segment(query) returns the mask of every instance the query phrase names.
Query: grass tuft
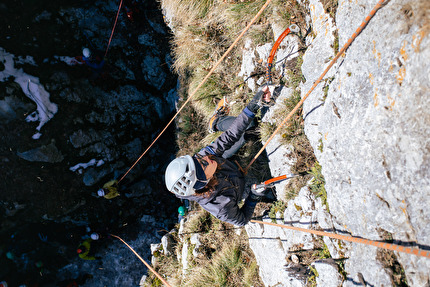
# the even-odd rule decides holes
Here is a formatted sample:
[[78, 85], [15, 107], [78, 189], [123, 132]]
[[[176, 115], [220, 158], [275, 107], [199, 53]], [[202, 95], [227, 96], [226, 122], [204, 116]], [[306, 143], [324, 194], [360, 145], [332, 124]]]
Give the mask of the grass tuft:
[[323, 175], [322, 174], [322, 169], [321, 165], [317, 162], [316, 161], [314, 166], [309, 173], [313, 176], [310, 186], [309, 186], [314, 195], [321, 198], [322, 199], [322, 203], [326, 206], [327, 210], [327, 212], [330, 212], [327, 200], [327, 194], [325, 188], [325, 180]]
[[249, 256], [246, 251], [242, 250], [243, 246], [238, 241], [234, 241], [223, 245], [222, 250], [204, 265], [199, 265], [195, 268], [193, 270], [183, 283], [186, 286], [206, 287], [219, 286], [253, 286], [255, 277], [258, 276], [258, 269], [256, 263], [251, 263]]

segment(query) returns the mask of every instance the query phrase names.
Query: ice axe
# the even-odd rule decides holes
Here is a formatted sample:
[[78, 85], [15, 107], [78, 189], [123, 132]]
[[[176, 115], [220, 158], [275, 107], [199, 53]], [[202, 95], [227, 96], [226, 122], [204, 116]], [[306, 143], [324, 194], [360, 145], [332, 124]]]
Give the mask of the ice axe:
[[268, 85], [272, 84], [272, 78], [271, 74], [272, 64], [273, 60], [278, 48], [283, 40], [290, 32], [297, 33], [301, 30], [299, 28], [296, 24], [292, 24], [280, 35], [273, 46], [268, 58], [266, 70], [266, 78]]
[[260, 183], [261, 184], [253, 184], [251, 187], [252, 192], [261, 193], [266, 189], [274, 186], [274, 184], [287, 179], [291, 179], [298, 176], [300, 176], [303, 174], [287, 174], [276, 177], [275, 177]]

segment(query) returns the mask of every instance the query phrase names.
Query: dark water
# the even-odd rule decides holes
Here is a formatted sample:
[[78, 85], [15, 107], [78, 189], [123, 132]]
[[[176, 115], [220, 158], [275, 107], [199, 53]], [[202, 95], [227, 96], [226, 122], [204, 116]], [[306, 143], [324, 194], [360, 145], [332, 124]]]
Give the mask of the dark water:
[[[21, 1], [5, 0], [0, 3], [0, 47], [17, 57], [32, 56], [36, 65], [22, 64], [14, 66], [31, 75], [37, 77], [50, 94], [50, 101], [58, 105], [58, 113], [41, 129], [42, 137], [36, 141], [31, 138], [38, 123], [25, 123], [25, 117], [36, 109], [36, 104], [27, 98], [12, 78], [0, 84], [0, 100], [13, 99], [15, 116], [9, 117], [3, 113], [0, 118], [0, 281], [5, 280], [12, 286], [23, 284], [30, 286], [65, 286], [68, 279], [89, 277], [84, 286], [136, 286], [146, 270], [122, 244], [110, 237], [93, 243], [93, 250], [101, 259], [83, 262], [76, 254], [76, 248], [91, 231], [117, 234], [134, 243], [145, 258], [149, 260], [149, 244], [157, 242], [160, 236], [175, 223], [178, 203], [165, 189], [163, 180], [164, 168], [176, 152], [173, 127], [169, 128], [148, 155], [144, 157], [123, 182], [120, 196], [111, 200], [96, 197], [95, 193], [105, 182], [125, 172], [169, 120], [173, 111], [172, 102], [166, 100], [166, 95], [176, 88], [176, 78], [169, 70], [169, 31], [164, 25], [156, 1], [140, 1], [137, 5], [132, 23], [122, 9], [108, 55], [103, 76], [93, 80], [91, 71], [84, 66], [70, 66], [54, 60], [54, 56], [79, 56], [83, 46], [95, 46], [104, 52], [111, 31], [119, 1]], [[53, 142], [64, 157], [63, 161], [56, 163], [23, 160], [18, 154]], [[69, 171], [70, 167], [78, 163], [85, 163], [94, 158], [109, 158], [101, 168], [93, 168], [96, 173], [103, 168], [106, 172], [91, 186], [84, 185], [83, 179], [88, 169], [81, 174]], [[79, 131], [108, 134], [99, 143], [100, 153], [85, 146], [77, 148], [71, 144], [70, 137]], [[148, 56], [161, 58], [160, 70], [163, 74], [164, 84], [159, 88], [147, 82], [144, 60]], [[146, 109], [150, 97], [155, 97], [164, 112], [159, 119], [155, 108]], [[113, 115], [112, 121], [106, 124], [92, 120], [95, 116]], [[131, 98], [124, 107], [117, 104], [114, 95]], [[121, 88], [127, 85], [134, 87], [137, 95], [132, 97]], [[140, 35], [149, 35], [153, 45], [139, 43]], [[144, 215], [152, 216], [155, 222], [141, 221]], [[134, 77], [127, 77], [126, 69], [133, 71]], [[113, 104], [107, 106], [100, 104], [100, 99]], [[137, 144], [130, 144], [136, 139], [140, 139]]]

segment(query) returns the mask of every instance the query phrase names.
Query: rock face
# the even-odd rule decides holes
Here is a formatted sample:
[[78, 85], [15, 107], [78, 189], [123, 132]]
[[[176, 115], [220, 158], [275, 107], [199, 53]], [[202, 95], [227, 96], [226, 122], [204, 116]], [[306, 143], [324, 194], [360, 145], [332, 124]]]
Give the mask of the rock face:
[[[327, 198], [331, 214], [353, 235], [380, 241], [382, 230], [391, 233], [394, 240], [400, 244], [410, 244], [424, 247], [430, 241], [430, 234], [427, 227], [430, 220], [430, 214], [424, 206], [430, 193], [428, 141], [430, 115], [427, 108], [429, 100], [426, 95], [429, 89], [430, 53], [428, 31], [421, 21], [428, 21], [428, 17], [411, 19], [405, 11], [420, 15], [420, 3], [409, 4], [404, 0], [389, 3], [380, 10], [351, 45], [327, 78], [332, 79], [324, 105], [309, 114], [305, 121], [306, 132], [321, 164], [326, 181]], [[371, 247], [352, 245], [345, 266], [347, 273], [353, 278], [360, 271], [368, 284], [391, 284], [391, 276], [376, 259], [378, 251]], [[341, 48], [374, 6], [373, 1], [363, 6], [348, 2], [340, 2], [335, 19]], [[429, 260], [411, 255], [396, 253], [398, 260], [405, 270], [408, 285], [425, 286], [429, 281]], [[302, 94], [307, 91], [316, 78], [315, 67], [315, 56], [304, 57], [303, 72], [307, 81], [302, 87]], [[321, 103], [323, 84], [320, 84], [304, 104], [305, 115]], [[325, 48], [317, 52], [309, 49], [306, 53], [320, 54], [318, 58], [334, 56], [332, 49]], [[327, 27], [317, 35], [331, 34], [332, 29]], [[322, 139], [323, 153], [317, 152], [317, 147]], [[353, 286], [348, 280], [344, 286]]]
[[[155, 229], [168, 228], [175, 223], [176, 199], [165, 190], [162, 176], [164, 167], [175, 152], [174, 136], [171, 129], [166, 131], [165, 135], [135, 167], [120, 184], [119, 196], [111, 200], [96, 197], [97, 190], [110, 180], [122, 176], [127, 171], [164, 127], [175, 108], [177, 79], [171, 72], [167, 29], [155, 1], [139, 1], [141, 14], [136, 14], [134, 23], [128, 20], [125, 11], [121, 8], [114, 35], [110, 44], [102, 74], [97, 77], [87, 65], [72, 65], [76, 56], [81, 56], [83, 46], [105, 52], [119, 3], [115, 1], [94, 1], [90, 3], [72, 3], [61, 0], [32, 8], [23, 1], [6, 1], [0, 4], [0, 29], [5, 40], [0, 47], [0, 245], [15, 252], [17, 258], [25, 258], [14, 262], [0, 256], [0, 266], [8, 266], [0, 270], [0, 281], [7, 279], [10, 286], [19, 286], [28, 279], [27, 285], [54, 285], [61, 280], [76, 278], [86, 268], [104, 268], [103, 280], [94, 279], [85, 286], [113, 285], [136, 286], [135, 276], [140, 278], [143, 272], [141, 266], [132, 268], [137, 271], [123, 272], [113, 282], [107, 269], [130, 266], [132, 254], [112, 258], [93, 264], [79, 262], [75, 249], [86, 234], [84, 226], [120, 231], [130, 241], [137, 240], [136, 229], [143, 232], [138, 244], [143, 252], [156, 237]], [[157, 223], [147, 225], [147, 234], [143, 223], [136, 223], [143, 214], [152, 214], [157, 213]], [[35, 270], [35, 261], [44, 259], [46, 273], [41, 277]], [[49, 246], [61, 246], [53, 249], [39, 239], [38, 232], [48, 237]], [[64, 273], [67, 278], [55, 271], [70, 263]], [[100, 246], [100, 253], [107, 252], [106, 246]], [[115, 251], [121, 252], [117, 241]]]
[[[322, 167], [329, 210], [306, 188], [302, 189], [297, 197], [287, 202], [286, 212], [277, 214], [278, 221], [305, 228], [320, 229], [375, 240], [393, 239], [395, 243], [428, 249], [430, 213], [426, 205], [430, 194], [429, 155], [430, 114], [429, 110], [430, 70], [429, 4], [425, 1], [396, 0], [389, 2], [379, 10], [363, 31], [330, 70], [304, 103], [303, 114], [306, 134]], [[345, 44], [378, 1], [339, 1], [336, 13], [330, 15], [322, 2], [326, 1], [311, 0], [304, 4], [309, 12], [310, 35], [306, 39], [307, 49], [303, 57], [302, 73], [305, 79], [300, 86], [303, 98], [340, 48]], [[293, 251], [313, 249], [316, 238], [311, 235], [258, 224], [247, 224], [246, 229], [260, 269], [260, 275], [266, 286], [305, 286], [310, 271]], [[319, 260], [312, 265], [319, 275], [316, 279], [317, 286], [355, 286], [362, 283], [371, 286], [391, 286], [395, 284], [392, 266], [388, 266], [381, 250], [370, 246], [339, 241], [324, 237], [323, 242], [333, 259], [344, 259], [343, 277], [333, 261]], [[429, 286], [430, 260], [394, 251], [393, 262], [403, 268], [409, 286]], [[266, 149], [273, 177], [290, 172], [289, 147], [281, 144], [277, 135]], [[242, 55], [242, 64], [239, 76], [245, 79], [254, 72], [257, 59], [266, 62], [272, 45], [266, 44], [253, 49], [250, 40], [246, 38]], [[277, 54], [283, 56], [298, 47], [293, 37], [287, 37]], [[266, 115], [263, 121], [271, 122], [273, 114], [283, 100], [293, 92], [284, 88], [276, 104]], [[164, 14], [173, 31], [174, 13], [165, 4]], [[248, 87], [254, 91], [264, 80], [247, 79]], [[284, 183], [277, 185], [278, 199], [285, 200]], [[273, 23], [272, 28], [275, 39], [284, 29]], [[262, 221], [272, 221], [267, 216]]]
[[52, 142], [48, 145], [45, 145], [31, 150], [20, 153], [20, 152], [17, 153], [19, 157], [32, 162], [34, 161], [41, 162], [55, 163], [60, 162], [64, 159], [64, 157], [60, 152], [57, 147], [56, 147], [54, 142]]
[[[373, 240], [387, 240], [391, 236], [396, 244], [428, 248], [430, 213], [426, 208], [430, 192], [429, 167], [430, 163], [429, 152], [430, 114], [427, 108], [429, 87], [430, 57], [428, 19], [428, 4], [403, 1], [390, 2], [380, 10], [320, 83], [304, 103], [305, 132], [322, 167], [330, 214], [315, 198], [303, 196], [302, 191], [299, 197], [289, 202], [283, 221], [304, 221], [304, 215], [297, 215], [297, 207], [312, 206], [312, 227], [338, 231]], [[376, 1], [358, 4], [350, 1], [339, 2], [335, 19], [331, 18], [319, 1], [311, 0], [308, 5], [313, 33], [306, 40], [308, 47], [303, 59], [302, 71], [306, 81], [300, 86], [303, 97], [335, 55], [337, 42], [341, 48], [375, 5]], [[291, 256], [287, 247], [295, 242], [294, 237], [274, 228], [250, 224], [246, 228], [260, 267], [260, 275], [267, 286], [302, 286], [303, 282], [294, 277], [298, 272], [288, 272], [283, 267], [290, 263], [285, 259]], [[354, 286], [363, 282], [375, 286], [392, 286], [394, 277], [392, 270], [387, 267], [379, 249], [367, 245], [343, 243], [323, 238], [332, 258], [346, 257], [345, 264], [346, 279], [342, 286]], [[429, 286], [429, 260], [411, 255], [395, 252], [395, 258], [405, 271], [406, 280], [410, 286]], [[288, 147], [281, 149], [276, 137], [267, 149], [273, 177], [282, 174], [280, 160], [286, 159], [289, 152]], [[339, 278], [338, 271], [325, 264], [317, 263], [315, 267], [321, 277], [316, 280], [317, 286], [337, 286], [342, 280], [326, 281], [325, 272], [334, 272], [332, 279]], [[277, 248], [267, 242], [269, 237], [280, 241]], [[283, 199], [282, 186], [277, 186], [279, 199]], [[270, 111], [265, 119], [270, 122]]]
[[[300, 264], [297, 264], [288, 260], [291, 256], [291, 252], [299, 250], [312, 250], [314, 247], [313, 238], [310, 234], [301, 232], [294, 231], [273, 226], [262, 225], [253, 223], [245, 226], [246, 230], [250, 239], [250, 246], [254, 252], [260, 269], [260, 276], [266, 286], [306, 286], [306, 267]], [[307, 188], [303, 188], [297, 198], [290, 203], [284, 214], [277, 217], [280, 224], [284, 221], [291, 222], [293, 226], [304, 228], [310, 228], [315, 224], [312, 224], [315, 210], [308, 206], [301, 206], [301, 202], [306, 202], [306, 200], [301, 200], [307, 197], [312, 196]], [[265, 217], [263, 222], [271, 222], [271, 218]]]
[[317, 271], [319, 276], [316, 278], [316, 282], [317, 286], [341, 286], [343, 279], [338, 272], [338, 266], [334, 261], [330, 260], [317, 260], [319, 261], [315, 261], [312, 265]]

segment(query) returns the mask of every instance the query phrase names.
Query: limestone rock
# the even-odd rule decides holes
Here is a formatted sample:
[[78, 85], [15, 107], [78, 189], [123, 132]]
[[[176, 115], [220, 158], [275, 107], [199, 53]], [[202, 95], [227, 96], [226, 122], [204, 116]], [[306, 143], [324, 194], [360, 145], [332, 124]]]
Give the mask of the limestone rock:
[[187, 274], [189, 262], [188, 261], [188, 252], [189, 244], [186, 242], [184, 242], [182, 249], [181, 258], [182, 270], [182, 274], [185, 276]]
[[194, 244], [193, 252], [193, 256], [196, 257], [199, 255], [199, 249], [201, 245], [200, 238], [200, 234], [196, 234], [198, 233], [191, 235], [190, 242], [193, 246]]
[[[294, 159], [291, 158], [291, 147], [287, 145], [281, 144], [281, 135], [277, 134], [269, 143], [266, 148], [267, 153], [269, 161], [269, 166], [273, 177], [279, 176], [291, 173], [290, 167], [294, 164]], [[284, 119], [277, 119], [275, 115], [277, 110], [283, 108], [283, 103], [287, 98], [291, 96], [292, 89], [287, 88], [283, 88], [280, 93], [276, 101], [275, 105], [266, 112], [261, 122], [268, 122], [266, 123], [276, 124]], [[286, 192], [285, 187], [288, 182], [286, 181], [282, 181], [275, 184], [276, 191], [278, 200], [284, 200], [286, 197]]]
[[150, 84], [158, 89], [160, 89], [163, 85], [166, 79], [166, 74], [162, 71], [161, 67], [161, 63], [162, 63], [159, 57], [150, 55], [146, 55], [142, 64], [142, 72], [144, 75], [145, 80]]
[[[311, 234], [277, 227], [253, 223], [245, 226], [246, 231], [248, 235], [250, 246], [254, 253], [259, 267], [260, 276], [266, 286], [270, 286], [280, 284], [279, 286], [305, 286], [306, 280], [303, 270], [300, 266], [290, 266], [286, 259], [291, 257], [291, 251], [304, 250], [310, 250], [314, 249], [313, 238]], [[312, 214], [313, 208], [309, 201], [311, 194], [305, 186], [300, 192], [297, 198], [288, 202], [288, 206], [283, 215], [284, 219], [277, 222], [304, 228], [311, 228], [314, 224]], [[271, 222], [271, 218], [263, 217], [263, 221]]]
[[[322, 82], [304, 103], [305, 131], [320, 163], [326, 182], [327, 197], [331, 215], [353, 235], [375, 240], [382, 240], [378, 230], [384, 230], [392, 234], [394, 240], [425, 245], [430, 241], [430, 232], [427, 227], [430, 220], [430, 213], [425, 206], [430, 194], [428, 143], [430, 115], [427, 108], [430, 102], [427, 96], [429, 88], [430, 52], [430, 39], [419, 17], [409, 18], [401, 7], [409, 7], [412, 12], [419, 16], [420, 2], [411, 4], [406, 1], [390, 2], [379, 11], [353, 43], [326, 77], [327, 81]], [[347, 254], [348, 259], [345, 264], [346, 272], [350, 274], [361, 273], [370, 285], [390, 285], [391, 275], [377, 260], [374, 248], [354, 243]], [[302, 69], [307, 82], [301, 87], [303, 96], [328, 63], [323, 62], [334, 55], [332, 48], [319, 37], [332, 38], [333, 26], [319, 31], [318, 13], [311, 17], [317, 35], [312, 45], [306, 52]], [[335, 16], [341, 48], [377, 2], [367, 3], [341, 2]], [[405, 270], [408, 285], [425, 286], [429, 281], [430, 262], [418, 257], [398, 253], [398, 260]], [[324, 100], [322, 88], [328, 85], [328, 91]], [[319, 141], [322, 142], [323, 152], [318, 151]], [[317, 11], [318, 5], [311, 1]], [[353, 286], [348, 281], [344, 286]]]
[[174, 253], [173, 250], [173, 243], [174, 243], [172, 238], [170, 234], [169, 233], [165, 235], [161, 238], [161, 243], [163, 247], [163, 254], [166, 256], [168, 256]]
[[317, 271], [319, 276], [316, 277], [316, 280], [317, 286], [326, 287], [337, 287], [342, 285], [342, 283], [343, 279], [338, 270], [338, 267], [336, 263], [332, 260], [319, 260], [312, 263], [312, 264]]

